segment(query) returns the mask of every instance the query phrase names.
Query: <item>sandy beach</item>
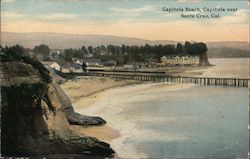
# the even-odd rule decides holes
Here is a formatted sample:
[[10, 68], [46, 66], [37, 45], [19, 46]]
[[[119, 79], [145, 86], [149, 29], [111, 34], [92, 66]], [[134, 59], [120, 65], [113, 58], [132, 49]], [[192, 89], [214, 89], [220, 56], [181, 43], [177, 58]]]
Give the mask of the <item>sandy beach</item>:
[[96, 98], [101, 98], [101, 95], [105, 90], [117, 87], [120, 87], [133, 84], [137, 84], [141, 82], [133, 80], [124, 80], [114, 79], [102, 77], [81, 77], [74, 80], [69, 80], [63, 84], [62, 83], [61, 87], [67, 94], [70, 98], [72, 103], [73, 103], [75, 109], [79, 108], [80, 107], [82, 108], [89, 105], [95, 101], [96, 101]]
[[[95, 105], [101, 104], [97, 102], [104, 100], [103, 99], [109, 95], [109, 91], [113, 89], [118, 90], [119, 87], [129, 87], [130, 90], [131, 87], [135, 88], [134, 92], [140, 93], [147, 90], [151, 89], [153, 86], [153, 91], [157, 89], [156, 93], [167, 88], [170, 92], [171, 91], [188, 88], [194, 85], [192, 84], [174, 84], [166, 83], [168, 84], [160, 83], [150, 83], [152, 84], [144, 83], [140, 82], [142, 81], [130, 80], [121, 80], [104, 77], [83, 77], [73, 80], [69, 80], [61, 85], [61, 87], [67, 94], [70, 98], [72, 102], [74, 108], [76, 112], [86, 115], [96, 115], [94, 114], [89, 114], [89, 110], [93, 109], [97, 109]], [[86, 128], [81, 127], [76, 125], [70, 127], [83, 135], [95, 137], [106, 142], [110, 142], [115, 139], [121, 136], [118, 130], [113, 129], [110, 125], [108, 120], [107, 124], [103, 126], [94, 126]], [[136, 85], [137, 87], [132, 86]]]
[[[114, 88], [131, 85], [141, 83], [141, 82], [133, 80], [121, 80], [109, 78], [101, 77], [82, 77], [74, 80], [69, 80], [61, 85], [61, 87], [71, 99], [73, 106], [76, 112], [80, 112], [79, 111], [92, 105], [101, 100], [105, 95], [105, 91]], [[100, 126], [94, 126], [86, 128], [84, 128], [80, 126], [75, 125], [70, 127], [83, 135], [95, 137], [101, 140], [108, 142], [120, 136], [119, 132], [113, 129], [107, 124], [108, 125]], [[86, 114], [84, 115], [88, 115], [90, 114]]]
[[[140, 146], [140, 142], [151, 142], [158, 140], [172, 143], [183, 142], [185, 148], [184, 141], [190, 137], [187, 132], [183, 133], [182, 129], [177, 133], [172, 134], [171, 129], [177, 126], [175, 124], [166, 128], [163, 132], [159, 132], [154, 129], [146, 128], [146, 125], [151, 124], [155, 127], [160, 123], [166, 125], [177, 122], [182, 119], [182, 114], [177, 120], [176, 115], [171, 116], [171, 111], [175, 111], [185, 113], [191, 111], [201, 110], [207, 108], [205, 112], [210, 111], [210, 107], [219, 103], [219, 99], [213, 103], [205, 107], [199, 107], [207, 102], [201, 104], [199, 100], [195, 99], [200, 96], [201, 92], [208, 103], [213, 102], [205, 97], [218, 93], [218, 96], [230, 92], [237, 92], [242, 93], [242, 90], [233, 88], [211, 87], [200, 87], [194, 84], [184, 83], [142, 83], [142, 81], [113, 79], [105, 77], [79, 77], [76, 79], [67, 81], [61, 85], [62, 89], [67, 93], [71, 100], [75, 111], [81, 114], [93, 116], [99, 116], [106, 120], [107, 124], [103, 126], [96, 126], [85, 128], [78, 126], [71, 126], [71, 128], [84, 135], [95, 137], [103, 141], [110, 143], [112, 147], [121, 157], [134, 157], [136, 156], [148, 158], [148, 151], [151, 156], [156, 156], [162, 152], [162, 148], [171, 149], [171, 147], [160, 145], [156, 150], [151, 152], [151, 148], [149, 143], [144, 144]], [[217, 65], [207, 68], [200, 68], [182, 72], [182, 75], [193, 75], [219, 77], [240, 77], [247, 78], [249, 70], [243, 66], [248, 65], [248, 60], [230, 59], [224, 61], [220, 59], [211, 62]], [[194, 104], [198, 109], [189, 109], [183, 112], [176, 109], [184, 104], [182, 103], [174, 105], [187, 97], [192, 90], [191, 96], [195, 101], [186, 101], [192, 103], [185, 105], [184, 109]], [[166, 118], [165, 114], [160, 115], [163, 112], [170, 115]], [[189, 118], [193, 122], [193, 114]], [[234, 66], [230, 65], [231, 62], [236, 63]], [[181, 124], [187, 120], [183, 120], [178, 124]], [[228, 103], [224, 110], [231, 104]], [[158, 108], [152, 110], [152, 106]], [[226, 110], [230, 114], [232, 111]], [[138, 127], [142, 123], [143, 127]], [[193, 102], [197, 101], [196, 106]], [[221, 130], [216, 127], [215, 130]], [[240, 132], [242, 136], [245, 133]], [[204, 91], [199, 91], [200, 88]], [[223, 102], [218, 105], [223, 105]], [[230, 143], [223, 143], [226, 145]], [[175, 102], [171, 100], [177, 100]], [[164, 105], [168, 105], [166, 108]], [[220, 109], [217, 107], [214, 109]], [[199, 112], [197, 118], [199, 118]], [[222, 116], [226, 116], [224, 113]], [[195, 122], [200, 120], [194, 120]], [[161, 127], [160, 130], [165, 127]], [[215, 138], [217, 133], [215, 133]]]

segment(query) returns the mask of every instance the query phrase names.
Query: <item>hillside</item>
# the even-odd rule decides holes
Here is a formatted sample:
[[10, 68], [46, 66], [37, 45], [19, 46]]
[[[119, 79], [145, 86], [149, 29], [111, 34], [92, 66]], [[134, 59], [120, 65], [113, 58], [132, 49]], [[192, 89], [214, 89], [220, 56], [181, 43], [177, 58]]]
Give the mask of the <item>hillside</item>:
[[25, 47], [32, 48], [36, 45], [42, 44], [46, 44], [50, 46], [48, 47], [60, 49], [73, 48], [79, 48], [84, 45], [87, 46], [91, 45], [93, 46], [102, 45], [106, 45], [110, 44], [117, 45], [127, 44], [128, 45], [143, 45], [147, 43], [152, 43], [152, 41], [144, 40], [143, 39], [131, 38], [114, 36], [104, 35], [91, 35], [87, 34], [81, 35], [63, 34], [57, 33], [11, 33], [3, 32], [2, 35], [2, 44], [5, 45], [21, 44]]
[[[34, 48], [35, 45], [45, 44], [54, 49], [78, 48], [84, 45], [86, 46], [93, 45], [91, 46], [106, 45], [112, 44], [115, 45], [146, 45], [144, 44], [156, 45], [163, 44], [161, 45], [170, 44], [176, 45], [179, 41], [163, 40], [159, 40], [155, 41], [147, 40], [136, 38], [124, 37], [105, 35], [97, 35], [85, 34], [79, 35], [75, 34], [49, 33], [19, 33], [1, 32], [1, 45], [12, 45], [19, 44], [27, 48]], [[238, 56], [237, 50], [243, 50], [244, 57], [249, 51], [249, 43], [245, 42], [240, 42], [230, 41], [228, 42], [207, 42], [208, 49], [213, 49], [212, 57], [217, 57], [216, 52], [219, 52], [220, 57], [228, 56], [224, 49], [224, 53], [222, 48], [235, 49], [237, 49], [234, 53], [229, 55], [232, 57], [241, 57], [242, 53]], [[180, 42], [183, 43], [185, 42]]]
[[6, 157], [9, 156], [25, 156], [33, 158], [34, 156], [59, 155], [63, 156], [67, 154], [79, 155], [82, 158], [94, 157], [103, 158], [111, 156], [114, 152], [107, 143], [105, 143], [93, 137], [78, 134], [78, 132], [71, 129], [71, 125], [80, 125], [84, 126], [99, 125], [98, 122], [102, 118], [85, 116], [75, 113], [70, 100], [53, 79], [53, 77], [47, 69], [39, 62], [28, 57], [22, 56], [11, 56], [14, 55], [1, 52], [0, 72], [1, 98], [1, 155]]

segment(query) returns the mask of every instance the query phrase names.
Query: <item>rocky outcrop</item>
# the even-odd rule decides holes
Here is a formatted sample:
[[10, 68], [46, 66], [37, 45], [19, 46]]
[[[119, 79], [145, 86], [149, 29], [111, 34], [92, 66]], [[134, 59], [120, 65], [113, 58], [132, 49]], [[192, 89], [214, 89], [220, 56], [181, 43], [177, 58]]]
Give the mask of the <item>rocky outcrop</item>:
[[101, 125], [106, 124], [106, 121], [99, 117], [95, 117], [83, 115], [80, 114], [75, 112], [72, 105], [71, 101], [64, 91], [57, 85], [66, 81], [67, 77], [63, 77], [59, 76], [63, 73], [58, 73], [58, 71], [51, 69], [49, 69], [52, 76], [54, 80], [53, 83], [53, 85], [56, 90], [57, 95], [60, 101], [60, 104], [62, 108], [62, 110], [66, 116], [68, 120], [71, 125], [80, 125], [84, 127], [95, 125]]
[[85, 156], [91, 156], [102, 157], [111, 156], [114, 152], [107, 143], [102, 142], [95, 138], [87, 136], [80, 135], [72, 130], [70, 127], [70, 123], [85, 125], [92, 125], [106, 122], [100, 118], [96, 117], [81, 116], [80, 114], [75, 114], [69, 99], [56, 83], [52, 79], [48, 71], [38, 62], [27, 57], [22, 57], [17, 59], [8, 57], [2, 54], [1, 57], [1, 72], [0, 74], [1, 86], [1, 152], [2, 156], [32, 156], [54, 154], [77, 154]]
[[99, 117], [93, 117], [79, 114], [75, 112], [72, 106], [72, 104], [69, 98], [62, 90], [58, 85], [54, 84], [54, 86], [56, 90], [58, 96], [62, 109], [62, 110], [66, 116], [70, 124], [77, 125], [87, 126], [92, 125], [101, 125], [106, 123], [106, 121]]

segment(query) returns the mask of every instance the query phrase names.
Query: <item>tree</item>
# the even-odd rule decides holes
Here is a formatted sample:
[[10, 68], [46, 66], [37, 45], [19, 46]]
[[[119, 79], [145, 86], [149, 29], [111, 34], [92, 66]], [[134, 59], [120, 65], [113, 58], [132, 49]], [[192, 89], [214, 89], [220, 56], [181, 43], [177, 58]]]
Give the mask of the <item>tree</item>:
[[119, 65], [123, 65], [125, 62], [125, 56], [121, 53], [119, 53], [116, 57], [117, 64]]
[[182, 44], [180, 43], [178, 43], [176, 47], [175, 54], [179, 55], [184, 53], [184, 49]]
[[187, 54], [191, 55], [192, 53], [192, 47], [190, 43], [191, 42], [186, 41], [184, 47], [186, 51]]
[[121, 50], [121, 51], [124, 55], [126, 51], [126, 46], [124, 45], [122, 45]]
[[115, 49], [113, 45], [108, 45], [107, 47], [109, 54], [110, 52], [113, 56], [115, 53]]
[[83, 62], [82, 67], [83, 71], [87, 72], [86, 71], [86, 69], [87, 65]]
[[199, 55], [201, 55], [207, 52], [208, 49], [207, 48], [206, 44], [201, 42], [199, 43], [195, 43], [196, 50]]
[[63, 53], [64, 60], [67, 62], [72, 62], [73, 53], [73, 49], [65, 49]]
[[88, 46], [88, 52], [92, 54], [93, 52], [93, 47], [92, 46]]
[[49, 57], [50, 53], [50, 48], [46, 45], [42, 44], [38, 46], [35, 46], [34, 48], [34, 52], [35, 54], [39, 54], [43, 56], [44, 57]]
[[2, 51], [9, 57], [14, 57], [18, 59], [19, 58], [23, 56], [27, 55], [27, 53], [25, 49], [24, 47], [23, 49], [23, 47], [19, 45], [14, 45], [16, 46], [13, 46], [2, 48]]
[[185, 43], [185, 48], [187, 52], [187, 54], [191, 55], [195, 55], [199, 56], [207, 52], [208, 49], [207, 48], [206, 44], [201, 42], [199, 43], [194, 43], [192, 44], [188, 42]]

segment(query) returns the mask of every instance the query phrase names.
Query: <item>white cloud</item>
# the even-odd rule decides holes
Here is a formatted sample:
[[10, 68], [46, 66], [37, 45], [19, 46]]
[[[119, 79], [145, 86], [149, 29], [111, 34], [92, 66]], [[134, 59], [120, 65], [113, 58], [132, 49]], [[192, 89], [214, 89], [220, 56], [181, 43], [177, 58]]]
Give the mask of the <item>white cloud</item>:
[[114, 12], [121, 13], [136, 14], [144, 12], [154, 11], [154, 8], [153, 7], [149, 5], [145, 5], [145, 6], [138, 8], [126, 9], [128, 8], [121, 8], [111, 7], [110, 10], [112, 10]]
[[225, 16], [216, 21], [211, 22], [213, 23], [229, 24], [249, 23], [249, 10], [245, 9], [240, 9], [232, 15], [230, 16]]
[[75, 19], [79, 17], [80, 16], [76, 14], [66, 13], [68, 14], [64, 13], [55, 13], [50, 15], [44, 16], [43, 15], [42, 19], [49, 20], [68, 20]]
[[5, 18], [18, 18], [26, 16], [25, 15], [20, 13], [14, 12], [9, 12], [5, 11], [7, 12], [3, 11], [5, 12], [1, 12], [1, 16]]
[[241, 24], [227, 25], [218, 23], [213, 25], [204, 25], [194, 21], [183, 21], [165, 22], [153, 23], [149, 21], [145, 22], [136, 22], [128, 20], [124, 21], [124, 20], [117, 21], [114, 23], [96, 23], [97, 24], [91, 23], [91, 24], [84, 22], [74, 21], [70, 23], [56, 23], [37, 21], [33, 21], [27, 20], [25, 21], [5, 21], [2, 25], [2, 30], [9, 32], [57, 32], [75, 34], [100, 34], [122, 36], [129, 37], [133, 37], [152, 40], [164, 40], [168, 39], [180, 41], [220, 41], [248, 41], [249, 37], [249, 26], [245, 24]]

